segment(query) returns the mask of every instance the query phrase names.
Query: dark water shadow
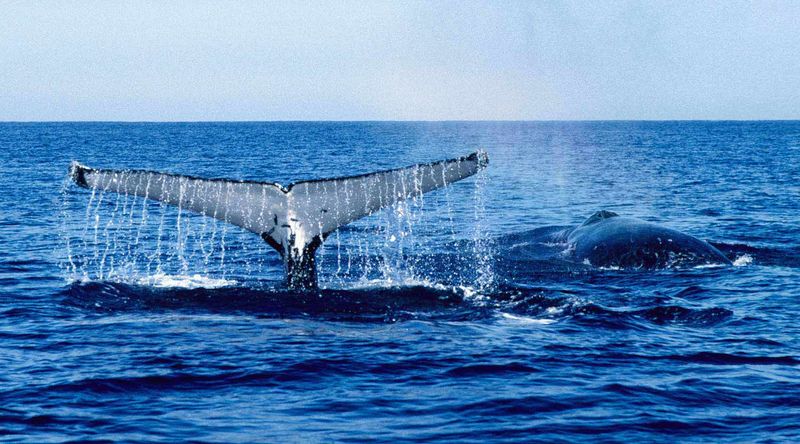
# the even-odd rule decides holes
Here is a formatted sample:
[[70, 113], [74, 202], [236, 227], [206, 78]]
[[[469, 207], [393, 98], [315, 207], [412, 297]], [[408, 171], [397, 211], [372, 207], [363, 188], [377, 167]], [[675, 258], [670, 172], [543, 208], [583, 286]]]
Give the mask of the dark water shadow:
[[103, 313], [138, 311], [181, 311], [246, 314], [272, 318], [311, 318], [325, 320], [364, 322], [391, 322], [419, 317], [445, 316], [449, 319], [472, 318], [482, 316], [465, 301], [464, 292], [456, 288], [435, 288], [423, 286], [391, 287], [374, 287], [359, 289], [321, 289], [316, 291], [300, 292], [277, 288], [224, 287], [220, 288], [163, 288], [127, 283], [91, 281], [87, 282], [74, 282], [63, 289], [63, 305]]
[[677, 300], [661, 297], [649, 298], [636, 307], [616, 307], [582, 298], [579, 291], [574, 289], [527, 286], [504, 286], [495, 288], [491, 293], [477, 296], [468, 288], [439, 286], [400, 286], [347, 289], [322, 289], [311, 292], [299, 292], [278, 288], [225, 287], [221, 288], [162, 288], [128, 283], [91, 281], [72, 283], [63, 289], [63, 306], [103, 314], [174, 311], [187, 313], [217, 313], [251, 315], [266, 318], [299, 318], [340, 322], [381, 323], [411, 320], [468, 321], [496, 318], [504, 313], [616, 330], [657, 328], [664, 325], [677, 324], [692, 327], [708, 327], [729, 320], [734, 313], [724, 308], [712, 307], [684, 306]]

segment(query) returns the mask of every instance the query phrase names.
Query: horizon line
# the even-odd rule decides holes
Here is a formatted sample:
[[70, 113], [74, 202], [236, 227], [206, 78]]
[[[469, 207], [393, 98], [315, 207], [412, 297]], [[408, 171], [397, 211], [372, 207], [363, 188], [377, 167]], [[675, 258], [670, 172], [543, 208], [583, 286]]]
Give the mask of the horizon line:
[[698, 122], [799, 122], [800, 118], [754, 119], [732, 119], [727, 119], [443, 119], [439, 120], [429, 119], [366, 119], [362, 120], [330, 119], [315, 120], [307, 119], [246, 120], [110, 120], [0, 120], [0, 124], [59, 123], [124, 123], [129, 124], [156, 123], [528, 123], [539, 122], [543, 123], [572, 122]]

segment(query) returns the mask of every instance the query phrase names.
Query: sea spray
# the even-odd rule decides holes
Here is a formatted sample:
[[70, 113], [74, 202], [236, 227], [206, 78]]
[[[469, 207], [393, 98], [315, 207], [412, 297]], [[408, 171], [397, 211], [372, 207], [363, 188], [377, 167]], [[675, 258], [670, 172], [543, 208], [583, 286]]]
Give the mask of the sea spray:
[[473, 214], [474, 218], [472, 243], [476, 274], [475, 285], [479, 292], [484, 293], [489, 292], [494, 288], [496, 280], [494, 270], [494, 247], [490, 233], [486, 224], [485, 192], [488, 178], [486, 171], [481, 171], [475, 177], [473, 190], [474, 202]]

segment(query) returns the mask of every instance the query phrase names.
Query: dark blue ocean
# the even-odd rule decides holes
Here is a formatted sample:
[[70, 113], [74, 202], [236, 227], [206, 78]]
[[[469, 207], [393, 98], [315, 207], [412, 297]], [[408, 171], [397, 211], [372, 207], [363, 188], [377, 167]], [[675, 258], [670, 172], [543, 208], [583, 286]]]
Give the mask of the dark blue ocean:
[[[800, 442], [800, 122], [560, 122], [316, 123], [0, 123], [0, 441], [41, 443], [69, 441], [190, 442]], [[321, 290], [302, 294], [283, 289], [281, 258], [258, 236], [222, 222], [135, 197], [78, 188], [67, 179], [68, 166], [74, 159], [93, 167], [150, 169], [188, 175], [291, 183], [300, 180], [356, 174], [461, 156], [480, 148], [489, 152], [490, 166], [476, 176], [362, 219], [331, 234], [319, 252]], [[525, 233], [543, 227], [578, 224], [600, 209], [659, 223], [711, 242], [734, 263], [646, 271], [575, 266], [542, 253], [547, 246], [526, 245]]]

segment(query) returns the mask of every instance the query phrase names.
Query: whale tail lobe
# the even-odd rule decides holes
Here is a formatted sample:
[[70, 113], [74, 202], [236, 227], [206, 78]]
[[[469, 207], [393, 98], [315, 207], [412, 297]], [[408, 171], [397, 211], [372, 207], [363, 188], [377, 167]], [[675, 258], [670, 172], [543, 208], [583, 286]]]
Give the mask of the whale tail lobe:
[[327, 235], [344, 225], [373, 213], [395, 203], [442, 187], [475, 174], [489, 164], [486, 152], [479, 151], [463, 157], [354, 176], [298, 182], [285, 187], [275, 183], [221, 179], [208, 179], [150, 171], [95, 169], [73, 162], [70, 168], [70, 177], [81, 187], [138, 196], [158, 201], [233, 224], [258, 234], [282, 256], [285, 265], [287, 287], [299, 289], [316, 288], [315, 252]]

